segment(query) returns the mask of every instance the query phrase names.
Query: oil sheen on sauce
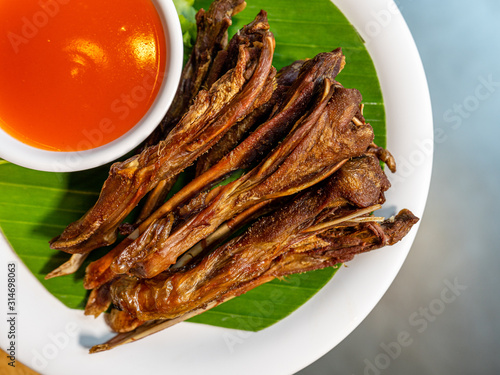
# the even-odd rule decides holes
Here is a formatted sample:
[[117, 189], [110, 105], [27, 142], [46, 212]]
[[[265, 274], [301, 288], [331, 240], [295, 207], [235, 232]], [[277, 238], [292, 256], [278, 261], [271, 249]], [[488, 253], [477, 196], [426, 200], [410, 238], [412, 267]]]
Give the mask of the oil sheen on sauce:
[[60, 151], [80, 151], [104, 145], [116, 139], [134, 127], [147, 112], [159, 91], [165, 67], [167, 49], [161, 20], [151, 0], [12, 0], [0, 2], [0, 128], [26, 144], [42, 149]]

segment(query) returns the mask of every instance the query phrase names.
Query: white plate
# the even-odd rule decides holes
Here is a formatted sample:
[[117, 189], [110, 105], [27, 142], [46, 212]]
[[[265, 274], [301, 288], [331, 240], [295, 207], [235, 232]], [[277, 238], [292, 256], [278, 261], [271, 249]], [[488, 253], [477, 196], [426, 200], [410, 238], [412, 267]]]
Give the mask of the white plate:
[[[340, 271], [316, 296], [286, 319], [256, 334], [191, 323], [183, 323], [138, 342], [94, 355], [88, 355], [88, 347], [112, 337], [103, 321], [83, 316], [82, 312], [66, 308], [43, 288], [6, 244], [5, 240], [0, 239], [2, 258], [0, 269], [2, 330], [0, 345], [4, 350], [9, 347], [6, 333], [6, 261], [17, 261], [18, 273], [17, 359], [43, 374], [77, 374], [101, 373], [140, 374], [145, 372], [183, 374], [286, 374], [295, 372], [308, 365], [338, 344], [367, 316], [391, 284], [405, 259], [418, 229], [418, 224], [403, 241], [395, 246], [359, 256]], [[391, 178], [394, 186], [387, 195], [386, 210], [408, 208], [421, 218], [423, 213], [431, 177], [433, 135], [431, 107], [425, 75], [415, 44], [401, 15], [392, 1], [382, 0], [334, 0], [336, 4], [362, 35], [375, 64], [381, 84], [387, 113], [388, 147], [398, 160], [399, 172]]]

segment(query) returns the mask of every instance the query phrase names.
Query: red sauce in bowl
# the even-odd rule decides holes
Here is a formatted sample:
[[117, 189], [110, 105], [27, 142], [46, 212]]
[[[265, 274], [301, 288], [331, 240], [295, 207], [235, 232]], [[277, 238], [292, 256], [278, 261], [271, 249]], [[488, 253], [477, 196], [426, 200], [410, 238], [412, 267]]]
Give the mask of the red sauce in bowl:
[[0, 127], [12, 136], [29, 145], [42, 149], [58, 151], [81, 151], [104, 145], [116, 139], [134, 127], [147, 112], [157, 95], [161, 85], [167, 57], [167, 49], [161, 20], [151, 0], [10, 0], [0, 2]]

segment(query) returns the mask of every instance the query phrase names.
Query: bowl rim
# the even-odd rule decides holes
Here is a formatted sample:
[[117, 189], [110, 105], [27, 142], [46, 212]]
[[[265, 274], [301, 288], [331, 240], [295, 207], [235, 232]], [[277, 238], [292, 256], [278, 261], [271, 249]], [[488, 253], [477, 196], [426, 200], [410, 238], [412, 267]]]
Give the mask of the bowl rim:
[[183, 41], [180, 23], [175, 6], [172, 0], [151, 0], [155, 7], [162, 21], [165, 38], [168, 49], [165, 70], [166, 74], [155, 100], [141, 120], [130, 130], [118, 138], [102, 146], [83, 151], [65, 152], [45, 150], [28, 145], [10, 135], [0, 127], [0, 157], [9, 162], [31, 169], [50, 172], [74, 172], [94, 168], [115, 160], [134, 149], [150, 135], [164, 117], [175, 95], [182, 71], [183, 59]]

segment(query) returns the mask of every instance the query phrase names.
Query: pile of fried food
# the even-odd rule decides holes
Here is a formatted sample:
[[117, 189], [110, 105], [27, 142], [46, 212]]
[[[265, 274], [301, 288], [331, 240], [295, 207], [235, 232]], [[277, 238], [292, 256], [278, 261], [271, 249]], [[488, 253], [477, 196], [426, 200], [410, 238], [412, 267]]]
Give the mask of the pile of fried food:
[[[364, 121], [360, 92], [345, 88], [334, 79], [344, 66], [345, 60], [340, 48], [305, 61], [297, 61], [277, 72], [272, 65], [275, 42], [263, 10], [228, 42], [228, 30], [232, 16], [245, 7], [243, 0], [215, 0], [208, 11], [200, 10], [197, 15], [197, 40], [186, 66], [174, 101], [166, 116], [141, 152], [125, 161], [113, 164], [97, 202], [81, 219], [69, 225], [62, 234], [51, 241], [51, 248], [73, 254], [70, 260], [46, 277], [56, 277], [74, 272], [92, 250], [113, 244], [119, 232], [127, 237], [104, 256], [88, 265], [84, 281], [85, 288], [91, 290], [85, 313], [96, 316], [108, 310], [106, 321], [118, 335], [106, 343], [92, 348], [91, 352], [102, 351], [146, 336], [192, 317], [273, 279], [339, 264], [350, 260], [357, 254], [396, 243], [405, 236], [418, 220], [409, 210], [403, 210], [387, 220], [371, 214], [385, 202], [384, 192], [391, 186], [380, 165], [383, 161], [392, 172], [396, 168], [390, 153], [374, 144], [373, 128]], [[195, 177], [167, 201], [166, 197], [177, 176], [190, 165], [195, 165]], [[134, 224], [122, 222], [143, 198], [142, 210]], [[217, 184], [240, 169], [246, 173], [226, 185]], [[243, 233], [234, 237], [235, 231], [249, 225]]]

